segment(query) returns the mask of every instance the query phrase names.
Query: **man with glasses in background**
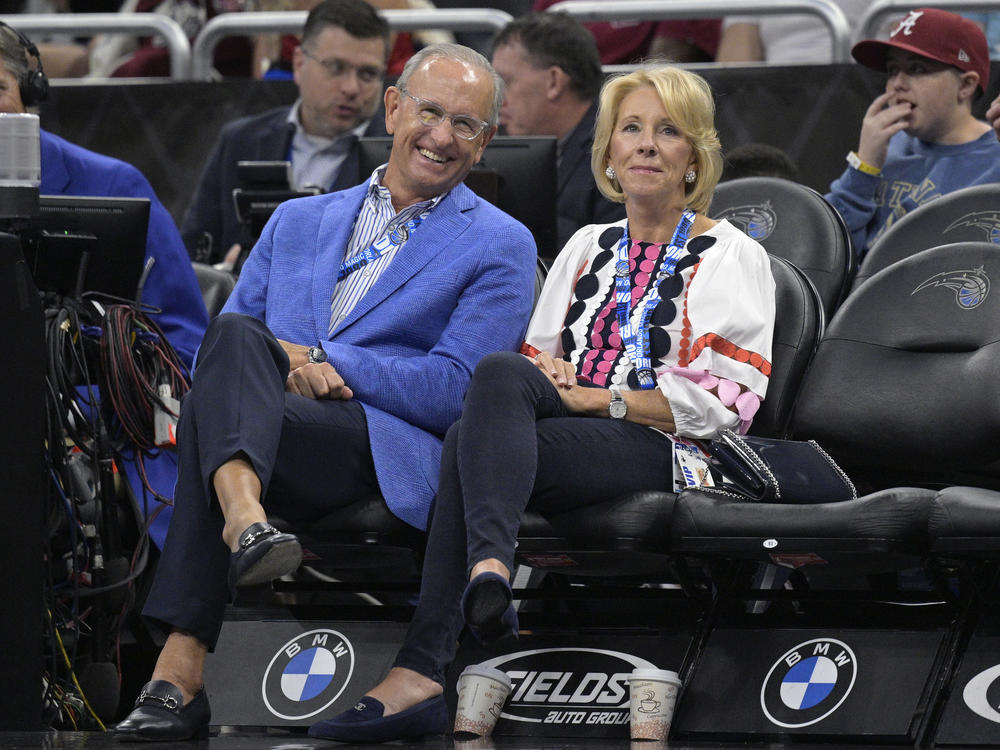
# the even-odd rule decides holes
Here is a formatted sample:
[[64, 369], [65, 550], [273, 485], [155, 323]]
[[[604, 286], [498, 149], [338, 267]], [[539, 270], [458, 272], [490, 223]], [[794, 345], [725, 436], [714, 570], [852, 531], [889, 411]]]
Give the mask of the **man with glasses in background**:
[[279, 205], [250, 254], [225, 309], [209, 326], [201, 347], [192, 387], [181, 407], [177, 441], [180, 465], [173, 518], [143, 614], [165, 625], [171, 632], [132, 713], [115, 730], [120, 740], [184, 740], [207, 731], [211, 713], [203, 684], [204, 658], [219, 638], [226, 602], [237, 587], [263, 583], [296, 570], [303, 554], [297, 538], [268, 525], [266, 511], [304, 524], [379, 492], [393, 515], [422, 530], [437, 486], [443, 434], [458, 417], [473, 369], [486, 353], [514, 349], [522, 340], [532, 306], [536, 248], [528, 229], [460, 184], [496, 132], [504, 83], [482, 55], [458, 44], [432, 45], [414, 55], [384, 97], [386, 131], [394, 137], [389, 159], [367, 182], [340, 192], [290, 200]]
[[238, 186], [237, 169], [238, 161], [289, 161], [292, 165], [292, 190], [314, 189], [325, 192], [349, 188], [369, 176], [359, 174], [357, 137], [386, 135], [382, 116], [374, 116], [381, 100], [384, 74], [390, 48], [388, 23], [364, 0], [325, 0], [311, 9], [304, 26], [302, 40], [293, 57], [293, 73], [300, 97], [291, 107], [282, 107], [231, 122], [224, 127], [204, 169], [180, 230], [191, 258], [210, 263], [234, 263], [239, 256], [243, 237], [233, 200], [233, 190]]

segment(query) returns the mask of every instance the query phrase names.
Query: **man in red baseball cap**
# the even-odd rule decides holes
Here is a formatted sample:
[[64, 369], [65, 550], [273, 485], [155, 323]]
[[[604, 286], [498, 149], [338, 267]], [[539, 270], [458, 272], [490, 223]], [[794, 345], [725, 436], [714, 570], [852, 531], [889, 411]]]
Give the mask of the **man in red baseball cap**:
[[855, 45], [851, 54], [864, 66], [887, 73], [886, 91], [874, 100], [863, 118], [858, 148], [847, 155], [848, 168], [832, 185], [827, 198], [841, 213], [851, 231], [856, 250], [862, 255], [895, 221], [918, 206], [947, 193], [971, 185], [1000, 181], [1000, 145], [989, 124], [972, 116], [972, 103], [985, 93], [989, 82], [989, 49], [983, 32], [977, 24], [956, 14], [932, 8], [911, 10], [895, 27], [887, 40], [864, 40]]

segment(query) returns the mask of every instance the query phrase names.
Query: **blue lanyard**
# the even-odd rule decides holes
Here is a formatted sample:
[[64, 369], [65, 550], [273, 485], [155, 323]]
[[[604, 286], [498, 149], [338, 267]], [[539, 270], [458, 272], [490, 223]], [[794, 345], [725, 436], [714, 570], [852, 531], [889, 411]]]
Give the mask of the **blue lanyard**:
[[384, 254], [397, 248], [407, 241], [410, 236], [429, 213], [429, 208], [416, 217], [394, 227], [385, 235], [374, 242], [367, 248], [347, 259], [341, 264], [338, 275], [338, 283], [352, 273], [376, 260]]
[[641, 312], [638, 328], [633, 326], [631, 320], [631, 282], [628, 253], [630, 241], [627, 225], [617, 248], [615, 271], [615, 302], [619, 333], [626, 352], [635, 368], [640, 388], [644, 390], [652, 389], [656, 384], [650, 361], [649, 322], [653, 312], [660, 301], [659, 288], [662, 281], [673, 273], [679, 260], [683, 255], [689, 232], [696, 215], [691, 209], [684, 209], [669, 245], [665, 249], [659, 271], [651, 286]]

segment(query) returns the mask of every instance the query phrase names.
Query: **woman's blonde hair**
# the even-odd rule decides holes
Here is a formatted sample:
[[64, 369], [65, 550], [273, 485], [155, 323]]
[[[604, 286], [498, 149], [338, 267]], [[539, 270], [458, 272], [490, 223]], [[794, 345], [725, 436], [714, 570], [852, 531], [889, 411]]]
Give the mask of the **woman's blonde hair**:
[[652, 86], [658, 94], [666, 112], [693, 149], [697, 177], [693, 183], [685, 183], [687, 205], [697, 212], [704, 213], [710, 205], [713, 193], [722, 173], [721, 145], [714, 125], [715, 105], [710, 87], [702, 77], [675, 66], [665, 65], [641, 69], [609, 79], [602, 88], [592, 150], [591, 169], [598, 188], [609, 199], [619, 203], [624, 202], [624, 195], [616, 181], [608, 178], [606, 172], [611, 139], [622, 100], [629, 94], [643, 86]]

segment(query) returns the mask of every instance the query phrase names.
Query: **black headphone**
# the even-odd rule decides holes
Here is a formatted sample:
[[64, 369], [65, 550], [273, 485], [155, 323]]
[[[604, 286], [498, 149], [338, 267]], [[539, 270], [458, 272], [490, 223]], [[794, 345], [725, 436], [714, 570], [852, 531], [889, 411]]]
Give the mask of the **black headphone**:
[[27, 73], [25, 80], [19, 82], [21, 100], [25, 107], [33, 106], [45, 100], [49, 90], [49, 82], [44, 72], [40, 55], [37, 48], [33, 42], [20, 32], [2, 21], [0, 21], [0, 29], [8, 29], [19, 42], [25, 52], [26, 63], [29, 56], [35, 58], [35, 67]]

